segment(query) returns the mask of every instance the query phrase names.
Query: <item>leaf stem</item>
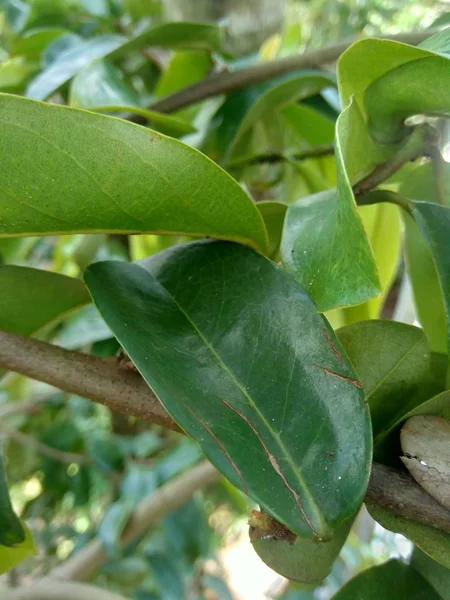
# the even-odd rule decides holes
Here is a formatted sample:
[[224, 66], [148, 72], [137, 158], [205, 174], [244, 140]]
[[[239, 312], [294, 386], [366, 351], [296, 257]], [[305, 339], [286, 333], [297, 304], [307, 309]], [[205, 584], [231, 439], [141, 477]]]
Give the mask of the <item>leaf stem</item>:
[[430, 149], [435, 145], [438, 140], [436, 131], [430, 124], [425, 123], [414, 128], [401, 147], [390, 160], [376, 166], [372, 172], [357, 183], [353, 185], [353, 191], [355, 195], [364, 194], [374, 189], [399, 170], [403, 165], [420, 157], [430, 153]]
[[413, 215], [407, 198], [397, 193], [386, 190], [378, 190], [359, 195], [356, 199], [358, 206], [363, 206], [376, 204], [384, 202], [394, 204], [398, 206], [411, 216]]

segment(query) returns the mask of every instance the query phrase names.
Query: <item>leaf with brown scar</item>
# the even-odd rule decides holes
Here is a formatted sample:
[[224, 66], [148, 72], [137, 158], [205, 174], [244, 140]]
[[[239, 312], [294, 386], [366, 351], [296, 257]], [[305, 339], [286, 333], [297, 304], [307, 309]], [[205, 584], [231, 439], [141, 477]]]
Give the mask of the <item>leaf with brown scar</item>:
[[347, 381], [353, 385], [358, 389], [363, 390], [363, 387], [361, 383], [357, 380], [337, 373], [325, 367], [324, 367], [317, 365], [312, 365], [316, 368], [317, 368], [321, 370], [326, 374], [337, 378], [343, 381]]

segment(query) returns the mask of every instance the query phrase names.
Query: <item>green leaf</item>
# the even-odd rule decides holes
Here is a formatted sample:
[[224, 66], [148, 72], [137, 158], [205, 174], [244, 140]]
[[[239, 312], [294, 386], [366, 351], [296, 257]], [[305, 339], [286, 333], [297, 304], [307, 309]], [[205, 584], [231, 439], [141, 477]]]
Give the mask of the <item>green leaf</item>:
[[[0, 452], [0, 550], [4, 547], [13, 548], [25, 541], [25, 531], [20, 521], [14, 511], [11, 502], [8, 489], [4, 467], [2, 454]], [[0, 572], [3, 566], [0, 561]]]
[[444, 567], [430, 558], [429, 556], [416, 547], [413, 552], [411, 560], [411, 564], [428, 582], [440, 596], [444, 600], [450, 600], [450, 569]]
[[251, 535], [252, 546], [258, 555], [271, 569], [290, 580], [308, 584], [319, 584], [328, 576], [335, 561], [347, 538], [354, 520], [351, 518], [339, 526], [331, 540], [317, 543], [315, 539], [304, 539], [297, 537], [295, 541], [284, 539], [278, 539], [271, 534], [256, 538]]
[[21, 56], [15, 56], [0, 63], [0, 90], [5, 91], [22, 91], [24, 84], [36, 70], [36, 68], [34, 64]]
[[152, 46], [167, 48], [189, 48], [211, 50], [218, 50], [220, 45], [220, 29], [212, 25], [181, 22], [183, 23], [169, 23], [155, 26], [128, 40], [123, 36], [112, 34], [105, 34], [86, 40], [82, 41], [64, 52], [32, 81], [27, 90], [27, 96], [40, 100], [45, 99], [95, 59], [106, 58], [113, 61], [128, 56], [131, 52]]
[[149, 47], [156, 47], [174, 49], [183, 49], [204, 50], [209, 52], [220, 51], [222, 38], [222, 33], [220, 28], [214, 25], [204, 23], [186, 22], [170, 22], [150, 27], [138, 35], [132, 38], [109, 55], [110, 60], [114, 60], [128, 56], [131, 52]]
[[281, 113], [283, 121], [290, 127], [297, 138], [305, 142], [312, 147], [320, 145], [331, 144], [334, 139], [334, 122], [313, 108], [309, 106], [301, 104], [293, 104], [282, 109]]
[[11, 570], [26, 559], [37, 554], [37, 553], [31, 532], [24, 522], [21, 524], [24, 531], [25, 537], [23, 541], [11, 547], [0, 545], [0, 575]]
[[140, 101], [138, 93], [129, 85], [124, 81], [120, 70], [106, 60], [95, 60], [79, 72], [73, 79], [70, 90], [70, 98], [69, 102], [71, 106], [81, 108], [116, 106], [140, 106]]
[[300, 200], [288, 208], [281, 247], [281, 254], [284, 265], [303, 286], [316, 302], [319, 311], [325, 311], [338, 307], [359, 304], [380, 293], [380, 283], [372, 252], [356, 207], [345, 160], [352, 138], [354, 106], [352, 103], [340, 116], [337, 122], [336, 135], [337, 189]]
[[154, 93], [156, 97], [169, 95], [183, 88], [193, 84], [203, 79], [211, 68], [211, 58], [208, 52], [192, 50], [192, 51], [177, 52], [172, 57], [167, 67], [161, 76], [158, 82]]
[[418, 202], [410, 202], [413, 211], [413, 215], [424, 237], [430, 251], [436, 270], [439, 279], [445, 311], [447, 319], [447, 352], [450, 351], [450, 208], [426, 202]]
[[252, 105], [240, 123], [229, 148], [228, 149], [227, 158], [230, 159], [238, 155], [237, 149], [239, 144], [242, 139], [254, 125], [258, 121], [274, 113], [295, 102], [316, 94], [326, 87], [335, 85], [335, 80], [333, 76], [311, 71], [306, 71], [300, 74], [291, 74], [286, 79], [259, 95], [257, 99]]
[[12, 47], [12, 55], [20, 55], [33, 60], [39, 59], [42, 53], [49, 44], [61, 36], [67, 33], [67, 30], [57, 27], [36, 29], [27, 32], [22, 36], [15, 40]]
[[415, 61], [431, 55], [426, 50], [390, 40], [367, 39], [356, 42], [340, 56], [337, 66], [338, 84], [343, 109], [349, 105], [352, 97], [360, 109], [364, 114], [364, 95], [366, 88], [374, 81], [390, 71], [403, 64], [411, 61]]
[[[450, 569], [450, 534], [444, 532], [438, 529], [401, 517], [397, 516], [392, 513], [374, 506], [366, 505], [367, 508], [372, 517], [386, 529], [405, 536], [432, 559]], [[427, 596], [424, 600], [428, 600]]]
[[102, 315], [126, 351], [174, 419], [199, 443], [207, 456], [233, 484], [246, 492], [270, 514], [294, 532], [305, 537], [327, 538], [335, 528], [359, 507], [366, 488], [371, 454], [370, 422], [361, 390], [327, 322], [292, 278], [267, 259], [242, 246], [218, 242], [200, 243], [176, 246], [139, 264], [113, 262], [92, 264], [86, 272], [86, 282]]
[[280, 246], [284, 222], [288, 206], [280, 202], [272, 201], [263, 201], [256, 204], [256, 205], [263, 218], [269, 237], [269, 248], [268, 257], [274, 259], [277, 257]]
[[265, 252], [267, 235], [263, 221], [256, 207], [240, 186], [218, 166], [197, 151], [179, 142], [125, 121], [68, 108], [40, 103], [13, 96], [2, 95], [0, 99], [0, 163], [4, 174], [0, 194], [0, 236], [46, 235], [65, 232], [176, 233], [199, 237], [209, 236], [235, 240]]
[[[445, 30], [439, 31], [435, 34], [429, 38], [419, 44], [420, 47], [435, 53], [448, 54], [450, 51], [450, 28], [447, 27]], [[447, 12], [447, 20], [450, 16]]]
[[368, 128], [374, 139], [384, 144], [394, 144], [399, 142], [410, 132], [411, 128], [405, 127], [404, 122], [407, 117], [420, 114], [450, 116], [450, 61], [448, 57], [432, 55], [421, 59], [409, 62], [389, 71], [371, 83], [367, 88], [364, 95], [364, 103], [366, 112], [368, 116]]
[[26, 95], [31, 98], [39, 100], [44, 100], [51, 94], [68, 81], [82, 69], [96, 59], [103, 58], [122, 45], [126, 39], [122, 36], [111, 34], [106, 34], [82, 41], [64, 51], [45, 69], [34, 78], [29, 85], [26, 91]]
[[412, 567], [395, 558], [383, 564], [366, 569], [343, 586], [337, 594], [333, 596], [332, 600], [441, 600], [441, 598], [421, 575]]
[[398, 207], [388, 203], [369, 206], [360, 206], [359, 213], [372, 249], [380, 279], [382, 291], [381, 295], [358, 306], [343, 309], [343, 316], [347, 325], [359, 321], [378, 318], [385, 300], [398, 269], [401, 245], [401, 222]]
[[53, 323], [73, 311], [91, 302], [87, 288], [82, 281], [59, 274], [21, 266], [3, 265], [0, 269], [0, 288], [2, 292], [0, 296], [0, 329], [24, 335], [32, 335], [47, 325]]
[[431, 357], [426, 338], [422, 330], [416, 327], [392, 321], [371, 320], [354, 324], [338, 330], [337, 335], [360, 379], [364, 387], [371, 414], [374, 436], [375, 454], [378, 460], [377, 447], [406, 416], [413, 409], [440, 391], [438, 382], [431, 370]]

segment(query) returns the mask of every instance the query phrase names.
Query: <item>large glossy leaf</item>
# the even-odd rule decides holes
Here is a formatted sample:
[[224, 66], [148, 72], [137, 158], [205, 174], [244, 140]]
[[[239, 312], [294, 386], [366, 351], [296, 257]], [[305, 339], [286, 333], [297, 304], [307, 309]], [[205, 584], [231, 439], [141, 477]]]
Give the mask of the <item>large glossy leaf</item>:
[[388, 72], [371, 83], [366, 90], [364, 96], [364, 104], [368, 119], [368, 127], [374, 139], [386, 144], [398, 143], [409, 132], [409, 128], [404, 126], [404, 122], [407, 117], [419, 114], [450, 116], [450, 58], [445, 56], [431, 56], [406, 63]]
[[332, 330], [308, 297], [289, 275], [265, 258], [244, 247], [223, 242], [205, 243], [200, 242], [174, 247], [139, 264], [112, 262], [91, 264], [86, 273], [86, 282], [102, 315], [137, 367], [176, 421], [199, 443], [207, 456], [234, 484], [247, 493], [272, 515], [293, 531], [305, 537], [327, 538], [335, 527], [358, 508], [365, 491], [371, 452], [370, 424], [360, 385], [342, 353]]
[[220, 45], [220, 29], [212, 25], [204, 24], [180, 22], [163, 24], [148, 29], [135, 37], [128, 40], [124, 36], [105, 34], [80, 42], [59, 55], [57, 59], [43, 71], [32, 81], [27, 90], [27, 95], [32, 98], [42, 100], [46, 98], [74, 76], [84, 67], [96, 59], [107, 58], [113, 61], [126, 56], [132, 52], [150, 46], [169, 48], [191, 48], [213, 50], [218, 50]]
[[371, 320], [357, 323], [338, 330], [337, 334], [364, 386], [371, 413], [374, 434], [375, 454], [377, 454], [377, 446], [410, 411], [440, 391], [439, 387], [441, 383], [432, 372], [431, 363], [432, 359], [425, 336], [422, 330], [416, 327], [392, 321]]
[[344, 309], [343, 314], [346, 324], [350, 324], [359, 321], [378, 318], [385, 300], [398, 269], [401, 245], [401, 223], [398, 207], [386, 203], [369, 206], [360, 206], [359, 212], [372, 249], [380, 279], [382, 291], [381, 295], [360, 305]]
[[415, 548], [412, 555], [411, 564], [430, 584], [433, 587], [443, 600], [450, 600], [450, 569], [443, 566], [433, 560], [426, 554], [417, 548]]
[[435, 265], [441, 289], [447, 320], [447, 351], [450, 351], [450, 208], [426, 202], [411, 202], [414, 217], [426, 241]]
[[184, 233], [192, 236], [229, 238], [265, 251], [267, 236], [262, 218], [254, 204], [239, 185], [219, 167], [197, 151], [179, 142], [125, 121], [77, 110], [40, 103], [17, 97], [0, 95], [0, 163], [4, 174], [0, 188], [0, 236], [107, 231], [125, 232]]
[[388, 40], [367, 39], [356, 42], [339, 57], [337, 69], [339, 91], [342, 104], [344, 108], [349, 105], [352, 97], [361, 110], [364, 111], [364, 94], [367, 87], [375, 80], [381, 77], [386, 73], [405, 63], [423, 58], [431, 55], [426, 50], [394, 41]]
[[358, 214], [345, 164], [345, 157], [348, 152], [352, 130], [353, 104], [340, 115], [337, 123], [336, 146], [336, 156], [338, 175], [338, 183], [337, 190], [302, 199], [288, 208], [283, 235], [281, 250], [282, 259], [286, 267], [303, 286], [316, 302], [319, 310], [324, 311], [337, 307], [358, 304], [380, 293], [379, 279], [371, 249]]
[[85, 285], [82, 281], [59, 274], [21, 266], [3, 265], [0, 270], [0, 329], [25, 335], [29, 335], [38, 331], [47, 325], [61, 318], [71, 312], [91, 302], [90, 297]]
[[368, 510], [372, 517], [386, 529], [405, 536], [431, 558], [447, 568], [450, 568], [450, 534], [435, 528], [393, 514], [377, 507], [367, 505]]
[[345, 584], [332, 600], [442, 600], [440, 596], [422, 576], [412, 567], [397, 559], [393, 559], [379, 566], [372, 567], [362, 572]]

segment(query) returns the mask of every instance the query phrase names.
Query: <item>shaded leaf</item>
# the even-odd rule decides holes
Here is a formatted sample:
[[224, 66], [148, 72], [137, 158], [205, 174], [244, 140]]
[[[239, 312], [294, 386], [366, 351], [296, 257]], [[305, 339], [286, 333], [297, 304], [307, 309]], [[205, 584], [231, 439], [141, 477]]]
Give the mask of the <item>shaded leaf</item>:
[[256, 205], [263, 218], [269, 237], [269, 248], [268, 257], [274, 259], [278, 256], [278, 251], [280, 247], [284, 222], [288, 206], [280, 202], [272, 201], [264, 201], [256, 203]]
[[433, 587], [443, 600], [450, 600], [450, 569], [444, 567], [430, 558], [429, 556], [416, 547], [413, 552], [411, 560], [411, 564], [430, 584]]
[[392, 513], [374, 506], [367, 505], [367, 508], [372, 517], [385, 528], [396, 533], [400, 533], [406, 537], [430, 557], [439, 563], [450, 569], [450, 534], [444, 532], [438, 529], [401, 517], [397, 516]]
[[[26, 537], [25, 530], [15, 513], [12, 506], [9, 494], [4, 467], [2, 454], [0, 454], [0, 554], [3, 547], [13, 549], [25, 541]], [[2, 569], [2, 565], [0, 561], [0, 572]], [[6, 560], [8, 555], [4, 556]], [[0, 556], [1, 561], [1, 553]]]
[[232, 157], [238, 155], [237, 150], [240, 141], [248, 132], [255, 123], [269, 115], [273, 115], [274, 111], [278, 111], [294, 102], [316, 94], [325, 87], [335, 85], [335, 80], [333, 76], [313, 71], [305, 71], [300, 74], [290, 74], [282, 79], [283, 80], [262, 93], [251, 106], [240, 123], [228, 149], [227, 158], [231, 159]]
[[3, 95], [0, 99], [0, 161], [4, 174], [0, 196], [0, 236], [86, 232], [115, 231], [119, 233], [185, 233], [192, 236], [229, 238], [265, 251], [267, 242], [264, 223], [254, 204], [239, 185], [219, 167], [195, 150], [179, 142], [125, 121], [68, 108], [40, 103], [13, 96]]
[[12, 54], [24, 56], [29, 59], [39, 59], [42, 53], [49, 44], [67, 32], [65, 29], [54, 27], [52, 28], [46, 28], [36, 29], [26, 32], [20, 37], [15, 40], [12, 47]]
[[156, 97], [169, 95], [202, 79], [206, 76], [212, 65], [210, 56], [207, 52], [193, 50], [191, 51], [177, 52], [172, 57], [167, 67], [164, 71], [159, 79], [154, 92]]
[[439, 596], [422, 576], [412, 567], [397, 559], [393, 559], [381, 565], [372, 567], [362, 572], [345, 584], [337, 594], [331, 600], [442, 600]]
[[265, 258], [241, 246], [224, 243], [193, 243], [174, 247], [140, 264], [96, 263], [86, 270], [86, 281], [101, 313], [131, 358], [173, 417], [201, 446], [206, 455], [236, 486], [245, 491], [271, 514], [293, 531], [307, 537], [326, 538], [334, 528], [357, 509], [365, 492], [371, 451], [370, 425], [360, 386], [342, 355], [331, 329], [299, 286], [287, 274]]
[[0, 269], [0, 288], [2, 292], [0, 296], [0, 329], [29, 336], [47, 325], [60, 319], [69, 313], [91, 302], [89, 294], [83, 282], [79, 280], [64, 275], [26, 267], [9, 265], [2, 265]]
[[450, 351], [450, 208], [426, 202], [411, 202], [412, 209], [414, 217], [426, 241], [434, 262], [440, 285], [447, 321], [447, 351]]

